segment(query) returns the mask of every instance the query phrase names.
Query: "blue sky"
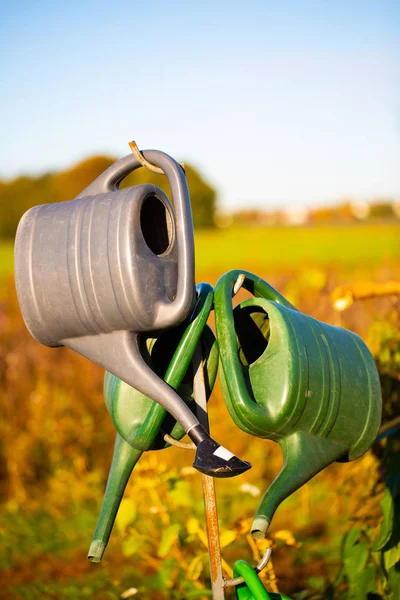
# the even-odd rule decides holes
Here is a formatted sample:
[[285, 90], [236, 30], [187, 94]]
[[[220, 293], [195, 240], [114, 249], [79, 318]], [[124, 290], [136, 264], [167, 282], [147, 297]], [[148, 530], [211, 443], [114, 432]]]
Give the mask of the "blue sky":
[[400, 198], [400, 9], [399, 1], [250, 1], [152, 2], [61, 2], [22, 1], [3, 4], [0, 26], [1, 127], [0, 178], [63, 168], [92, 153], [108, 153], [118, 157], [129, 153], [128, 140], [135, 139], [141, 148], [157, 148], [196, 166], [217, 189], [222, 208], [262, 206], [266, 208], [295, 203], [313, 205], [348, 198], [362, 199], [388, 195]]

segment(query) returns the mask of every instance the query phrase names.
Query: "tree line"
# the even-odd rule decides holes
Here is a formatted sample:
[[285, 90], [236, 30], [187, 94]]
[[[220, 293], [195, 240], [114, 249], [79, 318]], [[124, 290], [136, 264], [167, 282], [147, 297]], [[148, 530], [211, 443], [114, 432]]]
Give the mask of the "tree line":
[[[34, 205], [72, 200], [117, 159], [107, 156], [92, 156], [63, 171], [48, 173], [38, 176], [21, 176], [9, 181], [0, 181], [0, 238], [6, 239], [14, 238], [19, 220], [25, 211]], [[204, 180], [195, 168], [185, 164], [185, 170], [189, 187], [193, 214], [194, 226], [200, 228], [213, 227], [216, 204], [216, 192], [210, 184]], [[168, 182], [166, 176], [153, 173], [140, 168], [125, 179], [121, 187], [133, 186], [142, 183], [151, 183], [157, 185], [171, 198]]]

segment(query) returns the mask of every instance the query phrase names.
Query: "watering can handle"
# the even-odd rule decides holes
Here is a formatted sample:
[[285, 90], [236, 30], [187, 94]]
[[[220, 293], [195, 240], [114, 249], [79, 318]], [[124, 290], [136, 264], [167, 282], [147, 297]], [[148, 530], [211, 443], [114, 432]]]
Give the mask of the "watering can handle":
[[214, 296], [214, 306], [217, 336], [219, 340], [221, 362], [223, 371], [230, 395], [235, 401], [233, 408], [242, 421], [250, 421], [256, 414], [265, 421], [265, 408], [261, 406], [251, 397], [242, 371], [242, 367], [237, 350], [237, 345], [232, 303], [232, 296], [237, 287], [236, 283], [239, 277], [243, 281], [242, 286], [254, 295], [266, 299], [271, 300], [293, 310], [297, 310], [281, 294], [261, 278], [247, 271], [233, 270], [223, 275], [216, 284]]
[[[160, 303], [157, 316], [156, 329], [163, 329], [180, 323], [187, 315], [192, 306], [195, 295], [194, 282], [194, 245], [192, 217], [189, 193], [184, 170], [172, 157], [158, 150], [146, 150], [141, 153], [150, 162], [161, 168], [167, 177], [171, 190], [176, 217], [176, 235], [178, 254], [178, 275], [176, 297], [172, 302]], [[141, 164], [133, 154], [129, 154], [112, 165], [84, 190], [79, 194], [78, 198], [116, 191], [121, 181], [129, 174], [139, 168]]]
[[233, 270], [224, 274], [217, 283], [218, 288], [223, 290], [224, 298], [227, 304], [231, 305], [231, 301], [232, 295], [236, 294], [236, 283], [241, 276], [240, 287], [243, 287], [255, 296], [273, 301], [292, 310], [297, 310], [286, 298], [264, 280], [250, 272], [242, 270]]
[[114, 163], [100, 175], [79, 194], [78, 198], [81, 198], [115, 191], [119, 189], [120, 182], [127, 176], [141, 166], [138, 160], [134, 157], [133, 153], [120, 159]]

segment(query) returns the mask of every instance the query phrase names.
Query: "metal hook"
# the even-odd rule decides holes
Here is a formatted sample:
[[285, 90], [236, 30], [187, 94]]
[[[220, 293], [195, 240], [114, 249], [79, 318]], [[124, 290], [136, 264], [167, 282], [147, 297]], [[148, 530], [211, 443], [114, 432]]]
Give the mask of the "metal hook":
[[[264, 570], [268, 563], [270, 559], [272, 552], [272, 548], [268, 547], [265, 551], [263, 556], [260, 561], [254, 569], [257, 574]], [[228, 579], [224, 579], [223, 588], [235, 586], [245, 582], [243, 577], [238, 577], [236, 578]]]
[[[135, 141], [133, 140], [128, 144], [131, 150], [135, 157], [142, 166], [147, 169], [158, 174], [164, 174], [164, 171], [162, 169], [151, 163], [146, 159], [140, 151]], [[184, 163], [179, 163], [183, 170], [184, 170]]]
[[177, 440], [168, 434], [166, 432], [163, 437], [164, 441], [173, 446], [183, 449], [196, 449], [196, 445], [190, 442], [182, 442], [178, 440]]

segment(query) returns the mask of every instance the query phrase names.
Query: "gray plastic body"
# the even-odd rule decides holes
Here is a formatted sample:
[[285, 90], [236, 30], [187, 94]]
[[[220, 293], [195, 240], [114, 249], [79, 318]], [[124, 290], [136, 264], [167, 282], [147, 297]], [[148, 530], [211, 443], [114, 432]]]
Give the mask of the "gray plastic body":
[[184, 173], [180, 166], [167, 155], [154, 151], [146, 153], [161, 164], [169, 176], [179, 228], [176, 227], [174, 212], [168, 199], [160, 189], [152, 185], [141, 185], [118, 191], [117, 185], [122, 176], [139, 166], [132, 154], [114, 164], [73, 201], [37, 206], [29, 210], [22, 218], [18, 228], [15, 251], [15, 270], [18, 295], [25, 322], [33, 337], [43, 344], [51, 346], [63, 345], [67, 339], [127, 329], [137, 332], [162, 329], [176, 325], [186, 317], [192, 305], [194, 294], [194, 261], [193, 234], [190, 203]]

